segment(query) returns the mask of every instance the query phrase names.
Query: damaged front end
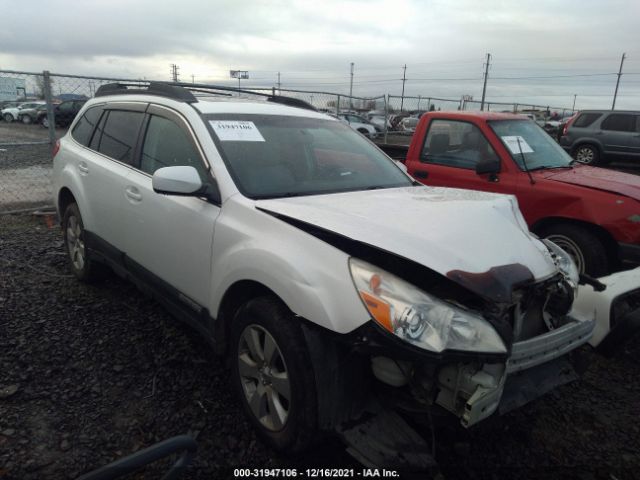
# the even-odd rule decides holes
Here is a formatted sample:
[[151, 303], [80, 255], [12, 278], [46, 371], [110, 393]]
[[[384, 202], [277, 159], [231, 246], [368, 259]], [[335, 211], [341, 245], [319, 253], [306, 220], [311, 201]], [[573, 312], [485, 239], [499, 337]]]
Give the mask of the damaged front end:
[[[464, 427], [471, 427], [496, 412], [504, 413], [519, 407], [558, 386], [576, 378], [572, 351], [590, 339], [595, 323], [592, 317], [571, 311], [577, 288], [578, 275], [556, 257], [565, 253], [550, 246], [550, 254], [559, 267], [556, 275], [536, 282], [526, 268], [520, 265], [500, 267], [484, 274], [469, 275], [458, 271], [441, 278], [441, 289], [431, 278], [428, 285], [420, 285], [414, 277], [411, 282], [367, 262], [352, 258], [350, 266], [355, 286], [373, 321], [354, 332], [351, 351], [366, 359], [373, 379], [371, 386], [383, 404], [416, 418], [430, 416], [432, 411], [439, 408], [454, 414]], [[346, 437], [357, 429], [343, 429]], [[371, 429], [372, 417], [367, 417], [366, 423]]]

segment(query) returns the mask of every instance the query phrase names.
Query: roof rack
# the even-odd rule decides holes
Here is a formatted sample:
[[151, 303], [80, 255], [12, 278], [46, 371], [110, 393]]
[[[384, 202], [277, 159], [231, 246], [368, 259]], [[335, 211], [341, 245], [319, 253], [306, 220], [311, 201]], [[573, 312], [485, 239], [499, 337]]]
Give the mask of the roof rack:
[[263, 97], [268, 101], [294, 107], [317, 111], [317, 109], [307, 102], [293, 97], [282, 96], [224, 86], [192, 83], [182, 83], [148, 82], [148, 85], [132, 83], [113, 83], [100, 86], [96, 92], [94, 97], [101, 97], [110, 95], [133, 94], [144, 94], [161, 96], [188, 103], [194, 103], [199, 101], [192, 92], [204, 93], [215, 95], [231, 96], [234, 92]]

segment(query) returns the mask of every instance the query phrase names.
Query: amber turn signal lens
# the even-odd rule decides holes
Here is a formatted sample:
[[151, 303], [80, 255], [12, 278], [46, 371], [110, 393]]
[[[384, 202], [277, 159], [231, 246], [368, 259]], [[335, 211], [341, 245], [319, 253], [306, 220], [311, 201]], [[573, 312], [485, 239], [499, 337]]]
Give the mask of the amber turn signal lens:
[[394, 332], [391, 316], [391, 308], [390, 304], [364, 291], [360, 290], [359, 293], [372, 317], [381, 325], [390, 332]]

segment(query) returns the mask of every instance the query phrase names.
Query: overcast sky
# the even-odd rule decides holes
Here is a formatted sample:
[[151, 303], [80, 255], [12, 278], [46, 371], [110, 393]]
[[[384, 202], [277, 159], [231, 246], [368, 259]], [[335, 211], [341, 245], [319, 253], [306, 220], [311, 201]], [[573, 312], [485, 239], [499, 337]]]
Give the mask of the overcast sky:
[[275, 86], [280, 71], [282, 87], [339, 92], [349, 91], [349, 63], [354, 62], [354, 95], [401, 94], [403, 66], [407, 65], [405, 94], [459, 99], [463, 93], [481, 98], [483, 65], [486, 53], [492, 54], [487, 93], [488, 100], [571, 107], [576, 93], [576, 108], [610, 107], [622, 52], [627, 53], [616, 107], [640, 109], [640, 0], [523, 0], [501, 1], [496, 0], [292, 1], [149, 1], [93, 0], [89, 2], [58, 0], [0, 0], [0, 69], [28, 71], [50, 70], [57, 73], [169, 80], [171, 63], [179, 64], [181, 81], [212, 82], [229, 82], [229, 69], [249, 70], [246, 86]]

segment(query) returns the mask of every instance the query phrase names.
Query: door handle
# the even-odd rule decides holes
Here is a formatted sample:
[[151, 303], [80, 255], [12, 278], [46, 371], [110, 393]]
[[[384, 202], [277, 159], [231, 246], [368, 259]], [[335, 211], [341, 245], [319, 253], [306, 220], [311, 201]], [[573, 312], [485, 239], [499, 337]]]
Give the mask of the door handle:
[[424, 179], [428, 178], [429, 174], [428, 171], [422, 170], [416, 170], [414, 174], [415, 177], [418, 178]]
[[141, 195], [136, 187], [127, 187], [125, 190], [126, 196], [131, 199], [135, 201], [141, 201], [142, 199], [142, 195]]
[[85, 162], [80, 162], [78, 165], [78, 169], [80, 173], [85, 175], [89, 173], [89, 170]]

